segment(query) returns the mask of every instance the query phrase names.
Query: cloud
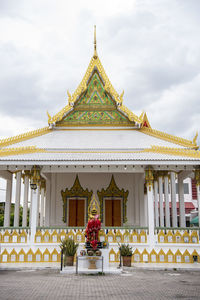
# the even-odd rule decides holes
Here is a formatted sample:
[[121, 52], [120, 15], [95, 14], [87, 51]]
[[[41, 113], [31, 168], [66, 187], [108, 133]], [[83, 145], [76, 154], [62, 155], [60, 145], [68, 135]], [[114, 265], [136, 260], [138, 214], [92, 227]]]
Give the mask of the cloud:
[[[0, 75], [0, 102], [1, 106], [0, 135], [10, 134], [23, 131], [23, 127], [32, 129], [36, 125], [46, 125], [46, 109], [53, 115], [66, 104], [66, 92], [68, 88], [72, 93], [81, 81], [93, 52], [93, 25], [97, 24], [97, 42], [99, 56], [111, 81], [118, 92], [125, 90], [124, 101], [128, 107], [138, 114], [144, 109], [148, 114], [151, 123], [154, 128], [192, 139], [198, 127], [199, 110], [199, 81], [200, 59], [199, 47], [200, 21], [198, 14], [200, 4], [196, 1], [178, 0], [174, 1], [142, 0], [121, 2], [117, 0], [113, 6], [113, 1], [65, 1], [44, 0], [40, 1], [8, 1], [0, 1], [0, 64], [2, 68]], [[4, 123], [7, 119], [12, 120], [9, 128], [5, 128]]]

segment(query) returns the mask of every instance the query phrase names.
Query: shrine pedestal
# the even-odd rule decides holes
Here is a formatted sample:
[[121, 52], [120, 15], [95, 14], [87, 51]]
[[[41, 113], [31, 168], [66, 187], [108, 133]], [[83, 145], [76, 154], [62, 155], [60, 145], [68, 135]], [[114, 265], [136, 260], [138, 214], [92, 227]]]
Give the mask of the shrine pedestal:
[[[86, 274], [95, 274], [103, 272], [103, 273], [108, 274], [106, 273], [114, 274], [121, 273], [122, 270], [115, 267], [110, 268], [109, 265], [109, 249], [101, 249], [102, 255], [103, 256], [82, 256], [78, 255], [76, 265], [76, 267], [66, 267], [60, 272], [63, 273], [69, 273]], [[103, 262], [103, 269], [102, 266], [102, 260]], [[93, 263], [90, 262], [93, 261]]]

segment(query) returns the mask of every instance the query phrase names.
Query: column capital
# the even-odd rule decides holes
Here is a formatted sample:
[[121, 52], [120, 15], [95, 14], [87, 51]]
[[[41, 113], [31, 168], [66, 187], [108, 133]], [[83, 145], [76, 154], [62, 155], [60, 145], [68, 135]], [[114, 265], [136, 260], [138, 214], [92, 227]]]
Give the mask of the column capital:
[[200, 184], [200, 169], [195, 169], [195, 175], [196, 185], [199, 186]]
[[37, 186], [39, 186], [40, 180], [41, 179], [40, 172], [40, 167], [38, 166], [33, 166], [31, 172], [31, 184], [30, 182], [31, 189], [35, 189], [33, 190], [37, 189]]
[[154, 181], [153, 169], [151, 167], [147, 167], [149, 168], [145, 169], [145, 178], [146, 184], [149, 188], [149, 191], [151, 191], [151, 187], [153, 187], [153, 179]]
[[44, 189], [45, 191], [46, 187], [46, 182], [44, 178], [41, 178], [40, 183], [40, 189]]

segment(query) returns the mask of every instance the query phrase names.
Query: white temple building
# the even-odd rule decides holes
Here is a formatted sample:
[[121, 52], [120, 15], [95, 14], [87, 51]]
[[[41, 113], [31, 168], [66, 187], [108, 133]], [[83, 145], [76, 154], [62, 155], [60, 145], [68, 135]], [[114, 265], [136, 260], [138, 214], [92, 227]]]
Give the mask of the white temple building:
[[[198, 210], [200, 214], [200, 153], [196, 135], [192, 141], [171, 135], [152, 128], [145, 112], [137, 116], [125, 106], [122, 95], [117, 93], [107, 76], [97, 54], [95, 37], [94, 53], [81, 83], [73, 94], [68, 93], [68, 104], [54, 116], [48, 115], [48, 126], [44, 128], [9, 138], [0, 140], [0, 176], [7, 180], [4, 225], [0, 230], [0, 241], [1, 245], [0, 260], [1, 266], [60, 266], [60, 239], [70, 235], [80, 243], [81, 250], [85, 241], [84, 231], [88, 217], [88, 208], [92, 199], [96, 199], [99, 207], [102, 226], [100, 239], [109, 241], [109, 255], [110, 263], [119, 263], [118, 242], [130, 243], [134, 251], [132, 262], [164, 263], [192, 263], [200, 260], [199, 227], [186, 227], [184, 192], [184, 180], [189, 177], [196, 179], [198, 203]], [[14, 227], [10, 227], [10, 213], [13, 177], [16, 176]], [[22, 227], [19, 227], [19, 214], [20, 202], [23, 202], [23, 214]], [[31, 194], [29, 227], [27, 223], [28, 199]], [[20, 199], [22, 183], [24, 186], [23, 199]], [[178, 195], [176, 195], [176, 183], [178, 183]]]

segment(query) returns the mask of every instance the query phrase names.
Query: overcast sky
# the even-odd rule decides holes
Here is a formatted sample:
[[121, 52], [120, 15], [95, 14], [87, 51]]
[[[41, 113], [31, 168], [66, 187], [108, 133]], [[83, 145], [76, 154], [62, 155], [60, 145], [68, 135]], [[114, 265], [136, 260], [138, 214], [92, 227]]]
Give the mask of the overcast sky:
[[200, 0], [110, 0], [93, 1], [41, 0], [0, 0], [0, 137], [6, 137], [42, 127], [47, 125], [47, 109], [52, 116], [67, 104], [67, 88], [72, 94], [83, 77], [93, 52], [93, 25], [97, 24], [97, 51], [106, 72], [116, 90], [121, 93], [124, 88], [124, 104], [139, 115], [144, 109], [147, 113], [151, 126], [157, 129], [183, 137], [192, 139], [199, 128], [200, 108]]

